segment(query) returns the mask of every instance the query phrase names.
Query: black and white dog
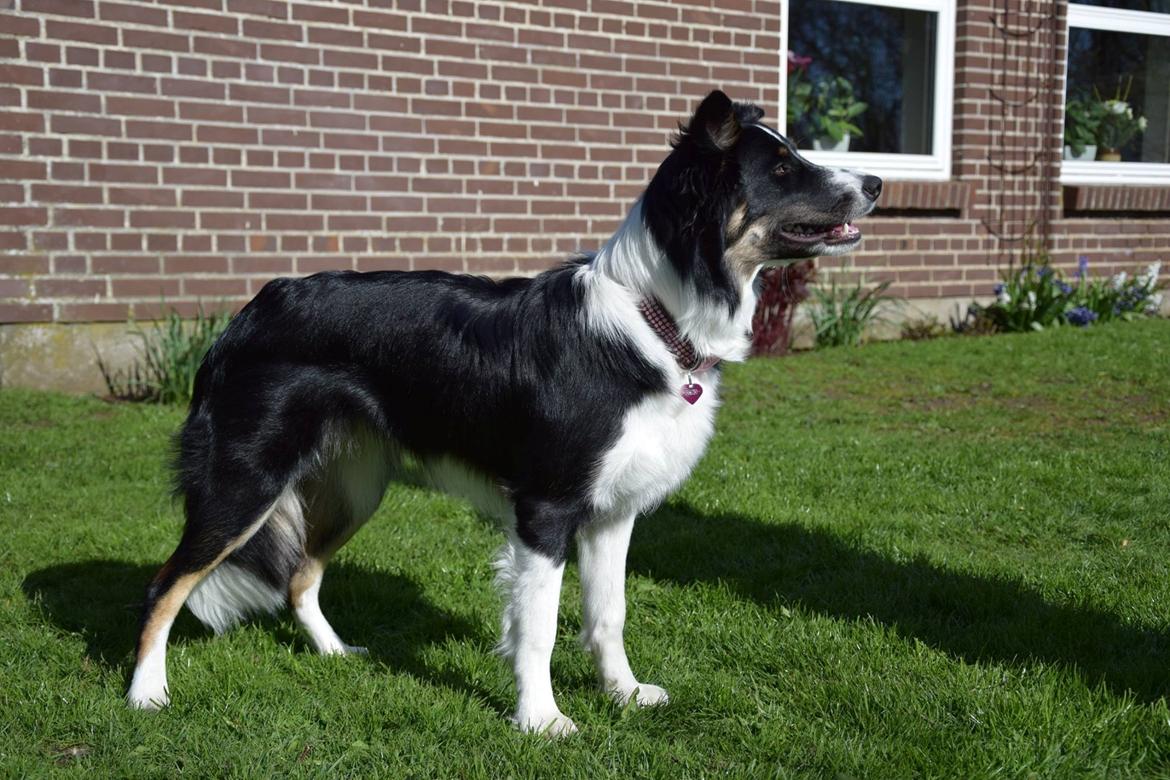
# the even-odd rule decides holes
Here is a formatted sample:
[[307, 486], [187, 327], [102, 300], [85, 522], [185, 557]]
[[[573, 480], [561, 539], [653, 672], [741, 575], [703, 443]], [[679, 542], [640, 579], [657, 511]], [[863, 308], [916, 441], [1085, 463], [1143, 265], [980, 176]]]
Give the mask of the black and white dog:
[[852, 221], [870, 212], [881, 190], [880, 178], [812, 165], [782, 135], [760, 123], [762, 111], [716, 91], [702, 102], [620, 229], [594, 256], [578, 258], [532, 278], [499, 281], [435, 272], [329, 273], [271, 282], [242, 310], [208, 354], [198, 374], [191, 410], [179, 437], [177, 488], [185, 499], [186, 524], [179, 546], [148, 587], [129, 704], [150, 710], [169, 703], [164, 653], [170, 626], [183, 604], [218, 632], [249, 614], [290, 604], [310, 641], [321, 654], [361, 651], [342, 642], [319, 609], [318, 594], [326, 562], [376, 510], [389, 481], [425, 475], [432, 484], [468, 497], [504, 521], [508, 538], [496, 566], [506, 595], [500, 648], [513, 664], [519, 696], [514, 720], [522, 730], [563, 734], [576, 730], [554, 701], [550, 671], [563, 569], [571, 540], [577, 539], [584, 601], [583, 643], [594, 655], [602, 686], [619, 700], [651, 705], [668, 701], [666, 690], [636, 680], [623, 647], [625, 557], [635, 517], [659, 503], [688, 477], [712, 435], [722, 360], [741, 361], [748, 355], [754, 280], [762, 266], [847, 251], [861, 239]]

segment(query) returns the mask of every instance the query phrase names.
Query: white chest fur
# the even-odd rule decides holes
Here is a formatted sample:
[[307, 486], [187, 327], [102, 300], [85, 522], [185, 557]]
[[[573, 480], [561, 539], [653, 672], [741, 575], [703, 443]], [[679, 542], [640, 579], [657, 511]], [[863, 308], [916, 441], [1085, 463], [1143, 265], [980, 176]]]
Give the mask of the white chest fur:
[[615, 443], [601, 458], [592, 492], [593, 505], [604, 514], [629, 515], [647, 510], [659, 503], [684, 482], [704, 452], [713, 432], [715, 415], [718, 405], [718, 372], [706, 371], [694, 377], [703, 387], [703, 394], [696, 404], [690, 405], [677, 393], [660, 394], [648, 397], [628, 411], [623, 420], [621, 433]]

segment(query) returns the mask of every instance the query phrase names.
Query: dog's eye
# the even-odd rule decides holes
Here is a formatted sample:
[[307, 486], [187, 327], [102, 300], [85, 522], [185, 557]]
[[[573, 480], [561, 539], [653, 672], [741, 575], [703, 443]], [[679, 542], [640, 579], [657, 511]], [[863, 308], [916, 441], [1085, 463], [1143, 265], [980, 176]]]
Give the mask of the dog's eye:
[[786, 175], [793, 172], [794, 168], [789, 162], [783, 162], [774, 167], [773, 174], [778, 177]]

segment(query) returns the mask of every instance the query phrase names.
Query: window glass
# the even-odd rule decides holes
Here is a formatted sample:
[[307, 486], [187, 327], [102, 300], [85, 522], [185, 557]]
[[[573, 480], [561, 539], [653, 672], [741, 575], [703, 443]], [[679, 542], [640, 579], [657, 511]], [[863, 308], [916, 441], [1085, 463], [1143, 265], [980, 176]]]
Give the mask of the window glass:
[[802, 148], [881, 153], [932, 154], [932, 139], [937, 13], [827, 0], [790, 0], [789, 9], [787, 98], [788, 102], [788, 135]]
[[[1069, 56], [1066, 89], [1065, 158], [1131, 162], [1170, 163], [1170, 37], [1072, 27], [1069, 31]], [[1090, 145], [1094, 141], [1095, 151], [1075, 153]]]

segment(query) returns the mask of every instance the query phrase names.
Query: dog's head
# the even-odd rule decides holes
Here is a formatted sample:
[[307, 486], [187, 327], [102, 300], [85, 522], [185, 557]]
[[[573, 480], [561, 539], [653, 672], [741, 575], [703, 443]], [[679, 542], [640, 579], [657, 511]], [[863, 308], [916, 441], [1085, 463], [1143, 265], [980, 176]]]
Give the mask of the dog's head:
[[883, 186], [880, 178], [852, 171], [819, 166], [802, 157], [790, 141], [760, 122], [764, 112], [756, 105], [732, 102], [721, 90], [707, 96], [673, 142], [674, 149], [653, 177], [643, 201], [644, 220], [680, 276], [715, 294], [762, 265], [780, 264], [803, 258], [846, 253], [861, 241], [861, 232], [852, 222], [872, 211]]

